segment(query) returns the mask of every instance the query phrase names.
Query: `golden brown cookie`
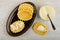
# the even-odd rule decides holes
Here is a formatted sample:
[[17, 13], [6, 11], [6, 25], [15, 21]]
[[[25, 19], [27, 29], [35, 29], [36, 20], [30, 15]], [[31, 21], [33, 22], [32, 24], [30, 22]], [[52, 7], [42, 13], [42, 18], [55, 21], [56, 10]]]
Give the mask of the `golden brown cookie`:
[[24, 22], [22, 21], [16, 21], [10, 25], [10, 29], [12, 31], [10, 32], [17, 33], [23, 30], [25, 26]]
[[31, 19], [33, 15], [34, 9], [32, 5], [27, 3], [24, 3], [19, 6], [17, 15], [20, 20], [27, 21]]
[[48, 31], [48, 29], [46, 25], [42, 23], [38, 22], [34, 24], [33, 29], [37, 34], [43, 35], [47, 33]]

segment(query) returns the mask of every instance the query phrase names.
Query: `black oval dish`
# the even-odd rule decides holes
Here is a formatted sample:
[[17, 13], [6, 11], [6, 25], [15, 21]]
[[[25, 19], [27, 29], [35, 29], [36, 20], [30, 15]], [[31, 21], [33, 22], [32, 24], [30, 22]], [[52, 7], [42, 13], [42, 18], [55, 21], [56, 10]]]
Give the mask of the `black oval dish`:
[[24, 21], [25, 25], [25, 27], [21, 32], [17, 33], [15, 33], [11, 32], [10, 28], [10, 24], [11, 24], [16, 21], [19, 20], [17, 16], [18, 9], [19, 5], [13, 10], [8, 18], [6, 25], [6, 28], [9, 35], [13, 36], [17, 36], [21, 35], [27, 31], [29, 29], [33, 22], [36, 16], [37, 11], [36, 13], [36, 7], [33, 3], [29, 2], [25, 2], [23, 3], [28, 3], [32, 5], [34, 7], [34, 11], [32, 19], [28, 21]]

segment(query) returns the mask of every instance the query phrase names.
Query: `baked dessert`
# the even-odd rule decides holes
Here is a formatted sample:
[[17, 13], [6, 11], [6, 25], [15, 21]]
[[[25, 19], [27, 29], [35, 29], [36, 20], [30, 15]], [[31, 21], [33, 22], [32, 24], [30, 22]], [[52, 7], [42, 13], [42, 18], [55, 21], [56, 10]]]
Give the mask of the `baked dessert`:
[[[34, 5], [34, 3], [31, 2], [24, 2], [18, 5], [12, 11], [9, 16], [6, 24], [6, 30], [7, 32], [10, 36], [17, 37], [17, 36], [23, 35], [31, 26], [33, 23], [36, 16], [37, 11], [36, 11], [36, 6]], [[31, 20], [30, 19], [26, 20], [25, 18], [24, 20], [21, 19], [19, 19], [19, 17], [18, 17], [18, 12], [20, 12], [20, 9], [21, 11], [24, 11], [19, 8], [20, 7], [20, 5], [24, 4], [25, 3], [29, 5], [31, 5], [29, 8], [26, 8], [29, 9], [27, 10], [28, 11], [28, 15], [26, 17], [30, 17], [31, 18]], [[16, 27], [16, 23], [18, 23], [18, 21], [21, 21], [23, 24], [22, 23], [23, 27], [20, 29], [20, 28]], [[23, 16], [26, 15], [23, 13]], [[31, 15], [31, 17], [29, 16], [28, 15]], [[31, 9], [33, 9], [32, 11]], [[25, 22], [24, 20], [26, 20]], [[31, 7], [31, 6], [33, 6]], [[20, 23], [19, 23], [21, 25]], [[14, 25], [12, 26], [12, 25]], [[25, 7], [25, 6], [24, 6]], [[25, 10], [25, 9], [24, 9]], [[32, 16], [33, 16], [33, 17]], [[29, 21], [28, 20], [29, 20]], [[14, 26], [15, 25], [15, 26]], [[16, 28], [15, 27], [16, 27]], [[19, 30], [18, 30], [19, 29]]]
[[33, 29], [37, 34], [44, 35], [48, 32], [48, 28], [45, 24], [38, 22], [34, 24]]
[[23, 21], [17, 21], [13, 22], [10, 26], [10, 28], [11, 32], [16, 33], [20, 32], [24, 29], [25, 25]]
[[27, 21], [31, 19], [33, 15], [34, 9], [32, 5], [27, 3], [24, 3], [19, 6], [17, 15], [20, 20]]

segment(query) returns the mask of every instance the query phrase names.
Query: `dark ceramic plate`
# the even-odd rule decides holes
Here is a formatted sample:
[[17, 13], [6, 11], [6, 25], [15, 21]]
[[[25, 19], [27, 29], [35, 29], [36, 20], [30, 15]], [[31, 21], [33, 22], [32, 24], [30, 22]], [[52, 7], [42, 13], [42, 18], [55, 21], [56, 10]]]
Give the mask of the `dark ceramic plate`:
[[28, 3], [32, 5], [34, 7], [34, 11], [32, 19], [28, 21], [24, 21], [25, 25], [25, 27], [21, 32], [17, 33], [15, 33], [11, 32], [10, 28], [10, 24], [11, 24], [16, 21], [19, 20], [17, 16], [18, 9], [19, 5], [13, 10], [9, 16], [6, 24], [6, 28], [9, 35], [13, 36], [17, 36], [21, 35], [27, 31], [31, 26], [36, 16], [37, 11], [36, 13], [36, 7], [33, 3], [29, 2], [25, 2], [23, 3]]

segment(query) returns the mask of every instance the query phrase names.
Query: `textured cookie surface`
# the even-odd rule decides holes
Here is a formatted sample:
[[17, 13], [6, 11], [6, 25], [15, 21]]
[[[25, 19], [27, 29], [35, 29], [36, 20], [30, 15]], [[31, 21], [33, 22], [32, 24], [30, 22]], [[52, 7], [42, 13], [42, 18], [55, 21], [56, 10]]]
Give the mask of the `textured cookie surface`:
[[17, 33], [23, 30], [25, 26], [24, 22], [22, 21], [16, 21], [10, 25], [10, 29], [13, 33]]
[[32, 5], [27, 3], [24, 3], [20, 5], [18, 9], [18, 15], [17, 13], [18, 18], [24, 21], [27, 21], [31, 19], [33, 15], [34, 9]]
[[33, 29], [37, 34], [43, 35], [47, 33], [48, 31], [48, 29], [46, 25], [42, 23], [38, 22], [34, 24]]

